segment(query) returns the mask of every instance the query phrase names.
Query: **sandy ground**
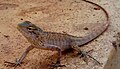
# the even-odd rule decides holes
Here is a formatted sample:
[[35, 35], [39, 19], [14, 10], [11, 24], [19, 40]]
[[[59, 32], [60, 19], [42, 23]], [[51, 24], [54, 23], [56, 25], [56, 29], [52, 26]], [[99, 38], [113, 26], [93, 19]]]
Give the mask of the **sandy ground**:
[[[106, 20], [105, 14], [100, 10], [93, 9], [97, 7], [79, 0], [48, 0], [50, 1], [44, 0], [0, 0], [0, 69], [14, 69], [11, 67], [6, 67], [3, 61], [7, 61], [14, 62], [17, 57], [18, 59], [21, 55], [30, 44], [17, 29], [17, 24], [18, 24], [24, 21], [30, 21], [40, 27], [44, 30], [47, 31], [58, 32], [62, 33], [65, 32], [72, 35], [83, 37], [88, 34], [94, 30], [102, 28], [102, 25]], [[66, 65], [66, 67], [60, 68], [58, 69], [103, 69], [105, 64], [106, 63], [108, 58], [113, 47], [112, 48], [111, 42], [115, 40], [113, 36], [117, 33], [116, 32], [120, 31], [119, 26], [120, 28], [120, 1], [118, 0], [89, 0], [97, 3], [103, 7], [107, 10], [110, 17], [110, 21], [111, 21], [110, 25], [107, 31], [99, 37], [87, 45], [83, 47], [81, 47], [82, 50], [87, 51], [93, 49], [93, 50], [90, 54], [95, 58], [103, 64], [101, 66], [96, 64], [93, 60], [89, 59], [88, 61], [88, 65], [81, 59], [76, 54], [74, 51], [67, 53], [63, 53], [63, 55], [61, 59], [61, 63]], [[47, 69], [50, 65], [51, 63], [56, 61], [57, 56], [57, 52], [39, 49], [35, 49], [31, 51], [30, 51], [21, 67], [17, 67], [17, 69]], [[87, 26], [88, 30], [84, 30]]]

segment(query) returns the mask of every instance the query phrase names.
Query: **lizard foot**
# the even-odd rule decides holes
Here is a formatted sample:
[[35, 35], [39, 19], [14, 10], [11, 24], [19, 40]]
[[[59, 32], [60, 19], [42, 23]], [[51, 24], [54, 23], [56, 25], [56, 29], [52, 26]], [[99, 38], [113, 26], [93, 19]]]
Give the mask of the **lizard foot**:
[[86, 63], [87, 65], [88, 63], [88, 59], [87, 58], [89, 57], [96, 61], [98, 64], [102, 64], [90, 55], [88, 53], [94, 50], [91, 50], [87, 52], [83, 51], [79, 51], [78, 55], [80, 55], [80, 58], [84, 58], [83, 59]]
[[4, 62], [6, 66], [14, 67], [14, 69], [18, 66], [22, 66], [20, 65], [23, 63], [18, 60], [17, 59], [15, 63], [14, 63], [6, 61]]
[[52, 63], [50, 67], [50, 69], [52, 69], [60, 67], [65, 67], [65, 65], [61, 65], [59, 61], [55, 62], [57, 63]]

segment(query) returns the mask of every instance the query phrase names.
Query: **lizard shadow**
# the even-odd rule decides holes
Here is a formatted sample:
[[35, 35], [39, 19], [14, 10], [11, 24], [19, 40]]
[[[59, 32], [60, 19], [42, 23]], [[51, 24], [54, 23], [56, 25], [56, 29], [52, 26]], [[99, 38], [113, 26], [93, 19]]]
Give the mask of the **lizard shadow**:
[[[54, 54], [46, 58], [46, 60], [42, 60], [44, 61], [37, 63], [39, 64], [34, 65], [34, 69], [49, 69], [50, 65], [54, 62], [56, 62], [58, 55], [57, 57], [57, 53], [54, 53]], [[62, 52], [62, 60], [65, 59], [73, 58], [79, 56], [74, 54], [74, 49], [68, 49]]]

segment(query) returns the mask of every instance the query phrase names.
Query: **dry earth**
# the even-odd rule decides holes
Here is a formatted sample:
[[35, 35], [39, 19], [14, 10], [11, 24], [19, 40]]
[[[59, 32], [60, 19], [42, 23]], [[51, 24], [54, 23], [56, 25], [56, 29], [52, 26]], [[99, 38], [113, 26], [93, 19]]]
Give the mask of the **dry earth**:
[[[86, 3], [80, 0], [0, 0], [0, 69], [14, 69], [11, 67], [6, 67], [3, 61], [7, 61], [14, 62], [17, 57], [18, 59], [21, 55], [30, 44], [17, 29], [17, 24], [18, 24], [24, 21], [30, 21], [43, 29], [43, 30], [48, 31], [60, 32], [61, 33], [66, 32], [69, 34], [77, 36], [83, 37], [88, 34], [94, 30], [99, 29], [97, 30], [101, 29], [103, 24], [106, 20], [105, 14], [100, 10], [95, 10], [96, 6], [94, 6], [88, 3]], [[74, 51], [69, 53], [64, 53], [61, 59], [62, 64], [66, 64], [66, 67], [60, 68], [58, 69], [103, 69], [106, 63], [112, 49], [113, 48], [111, 42], [114, 41], [114, 37], [113, 37], [116, 33], [120, 31], [119, 26], [120, 28], [120, 1], [118, 0], [89, 0], [100, 5], [105, 8], [108, 12], [110, 19], [111, 22], [109, 27], [105, 33], [87, 45], [81, 47], [82, 50], [87, 51], [93, 49], [93, 50], [90, 54], [95, 58], [103, 64], [101, 66], [95, 63], [93, 60], [89, 59], [88, 65], [81, 59], [76, 55]], [[51, 63], [56, 61], [57, 56], [56, 52], [52, 51], [45, 50], [39, 49], [34, 49], [28, 54], [21, 67], [17, 67], [17, 69], [47, 69], [50, 65]], [[84, 30], [84, 28], [88, 28], [88, 30]]]

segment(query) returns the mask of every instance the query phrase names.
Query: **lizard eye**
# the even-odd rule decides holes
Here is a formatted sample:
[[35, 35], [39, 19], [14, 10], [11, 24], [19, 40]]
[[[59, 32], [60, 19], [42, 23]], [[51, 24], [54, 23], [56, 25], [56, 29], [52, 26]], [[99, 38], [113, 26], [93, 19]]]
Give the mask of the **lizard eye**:
[[26, 28], [30, 31], [37, 30], [37, 29], [31, 26]]

